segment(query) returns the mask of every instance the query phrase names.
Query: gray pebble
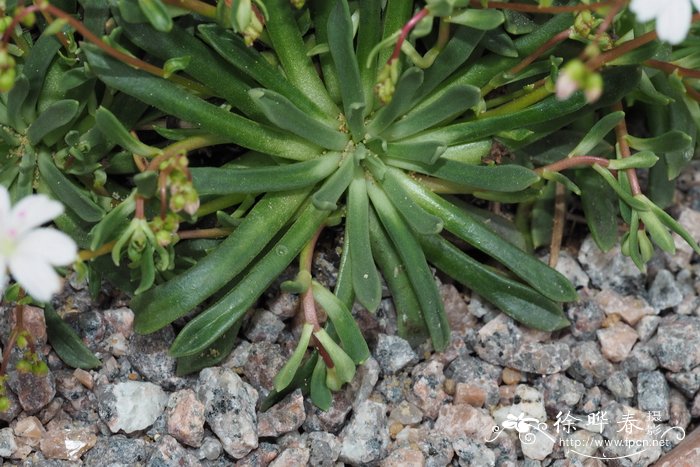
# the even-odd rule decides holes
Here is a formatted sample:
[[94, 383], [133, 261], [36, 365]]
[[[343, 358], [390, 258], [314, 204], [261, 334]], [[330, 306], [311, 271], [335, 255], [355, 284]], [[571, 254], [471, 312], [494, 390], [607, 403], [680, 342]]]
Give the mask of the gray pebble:
[[569, 348], [566, 344], [558, 342], [546, 343], [533, 342], [523, 344], [515, 353], [508, 362], [507, 366], [521, 371], [540, 374], [552, 374], [564, 371], [572, 364], [571, 354]]
[[645, 343], [637, 343], [628, 356], [621, 364], [622, 369], [631, 377], [636, 376], [639, 372], [646, 371], [652, 371], [658, 368], [658, 362], [654, 354], [654, 350], [650, 344], [647, 342]]
[[537, 383], [538, 389], [543, 393], [546, 412], [553, 420], [559, 412], [565, 413], [571, 410], [581, 399], [584, 393], [585, 389], [583, 384], [570, 378], [561, 373], [543, 377]]
[[687, 372], [671, 373], [670, 372], [666, 374], [666, 378], [686, 396], [686, 397], [691, 398], [697, 393], [700, 388], [700, 366], [699, 366]]
[[198, 459], [203, 460], [201, 459], [216, 460], [220, 456], [223, 450], [223, 447], [221, 443], [217, 438], [208, 436], [204, 439], [201, 446], [197, 451], [197, 455]]
[[640, 410], [650, 412], [656, 413], [661, 421], [667, 421], [669, 418], [669, 387], [663, 375], [660, 371], [653, 371], [651, 372], [640, 372], [637, 378], [638, 405]]
[[453, 448], [455, 453], [459, 459], [459, 465], [463, 467], [494, 467], [496, 463], [496, 458], [495, 453], [484, 444], [475, 440], [466, 438], [460, 438], [453, 442]]
[[395, 374], [407, 365], [418, 361], [418, 357], [407, 341], [398, 336], [390, 336], [379, 333], [374, 355], [381, 369], [384, 374]]
[[128, 438], [122, 435], [117, 435], [109, 437], [100, 437], [95, 445], [91, 450], [87, 452], [83, 458], [84, 465], [118, 467], [126, 467], [143, 464], [147, 457], [148, 453], [145, 441], [137, 438]]
[[645, 316], [636, 324], [635, 329], [639, 336], [639, 341], [644, 342], [648, 341], [652, 337], [656, 331], [661, 320], [660, 316]]
[[601, 290], [612, 288], [623, 294], [635, 293], [643, 288], [644, 276], [629, 258], [621, 254], [619, 245], [615, 246], [605, 253], [600, 250], [590, 234], [581, 245], [578, 255], [578, 260], [590, 278], [592, 284]]
[[613, 366], [608, 360], [604, 358], [595, 342], [587, 341], [575, 345], [572, 349], [573, 364], [568, 368], [568, 374], [573, 378], [581, 382], [587, 387], [602, 384], [610, 375], [614, 370]]
[[146, 380], [162, 386], [168, 390], [174, 390], [181, 389], [185, 384], [185, 380], [175, 375], [176, 365], [176, 359], [169, 354], [168, 350], [175, 336], [172, 326], [168, 326], [155, 333], [143, 335], [134, 333], [129, 340], [129, 350], [128, 359], [131, 364]]
[[212, 430], [218, 437], [227, 453], [237, 459], [243, 457], [258, 445], [257, 432], [257, 423], [255, 407], [258, 397], [257, 391], [253, 387], [246, 383], [233, 371], [225, 368], [215, 367], [201, 370], [196, 390], [198, 398], [205, 406], [205, 419]]
[[700, 364], [700, 317], [673, 316], [668, 319], [664, 318], [660, 324], [655, 337], [651, 340], [658, 362], [662, 367], [675, 372], [690, 370]]
[[274, 314], [272, 312], [265, 310], [256, 310], [249, 323], [245, 335], [248, 340], [252, 342], [256, 342], [265, 341], [272, 342], [276, 341], [279, 335], [285, 327], [284, 323]]
[[341, 446], [336, 436], [330, 433], [322, 432], [311, 432], [308, 436], [308, 440], [310, 451], [309, 465], [313, 467], [330, 467], [334, 465], [340, 454]]
[[353, 415], [350, 421], [342, 431], [339, 436], [341, 444], [340, 460], [353, 465], [366, 465], [377, 461], [385, 456], [390, 442], [387, 423], [386, 405], [368, 400], [360, 405]]
[[655, 309], [658, 312], [665, 309], [674, 307], [680, 304], [683, 300], [683, 294], [673, 275], [670, 271], [664, 269], [658, 272], [649, 290], [649, 299], [650, 303]]
[[500, 398], [498, 386], [502, 369], [497, 366], [493, 365], [473, 356], [464, 356], [456, 359], [449, 365], [445, 371], [445, 375], [457, 382], [465, 383], [482, 388], [486, 394], [485, 406], [491, 406], [497, 404]]
[[605, 385], [617, 399], [628, 399], [634, 397], [634, 387], [631, 381], [625, 372], [621, 371], [616, 371], [606, 380]]

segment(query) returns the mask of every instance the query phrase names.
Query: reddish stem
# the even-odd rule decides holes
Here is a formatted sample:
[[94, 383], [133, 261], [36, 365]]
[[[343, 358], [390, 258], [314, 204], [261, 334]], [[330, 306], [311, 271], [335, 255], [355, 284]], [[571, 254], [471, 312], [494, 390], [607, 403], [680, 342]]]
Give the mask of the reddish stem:
[[[631, 156], [631, 152], [626, 139], [628, 132], [625, 117], [616, 125], [615, 130], [616, 137], [620, 150], [620, 154], [623, 159]], [[627, 173], [630, 185], [631, 194], [634, 196], [641, 194], [641, 190], [638, 178], [635, 169], [627, 169]], [[616, 111], [623, 111], [622, 103], [617, 102], [612, 108]]]
[[12, 21], [5, 31], [2, 37], [2, 47], [4, 48], [8, 44], [11, 37], [12, 33], [19, 23], [23, 19], [31, 13], [41, 11], [37, 5], [32, 5], [23, 9], [15, 16], [14, 16]]
[[136, 196], [135, 203], [135, 218], [138, 219], [144, 219], [145, 217], [145, 202], [143, 197], [141, 196]]
[[700, 79], [700, 70], [691, 69], [682, 67], [671, 63], [652, 59], [644, 62], [644, 65], [654, 68], [659, 69], [669, 74], [676, 72], [683, 77], [696, 78]]
[[402, 45], [408, 35], [415, 26], [424, 18], [429, 15], [429, 11], [427, 8], [423, 8], [408, 21], [401, 30], [400, 34], [392, 54], [388, 61], [390, 63], [399, 58], [401, 50]]
[[601, 157], [586, 155], [582, 155], [563, 159], [548, 165], [536, 169], [535, 172], [540, 174], [545, 171], [554, 172], [561, 172], [561, 171], [577, 167], [591, 166], [597, 164], [606, 167], [609, 165], [609, 160]]
[[334, 368], [334, 364], [330, 356], [327, 351], [322, 345], [318, 339], [314, 335], [313, 340], [313, 346], [317, 349], [327, 368]]
[[567, 28], [551, 38], [531, 54], [526, 57], [518, 64], [509, 70], [509, 75], [514, 75], [520, 72], [554, 46], [562, 42], [570, 37], [570, 29]]

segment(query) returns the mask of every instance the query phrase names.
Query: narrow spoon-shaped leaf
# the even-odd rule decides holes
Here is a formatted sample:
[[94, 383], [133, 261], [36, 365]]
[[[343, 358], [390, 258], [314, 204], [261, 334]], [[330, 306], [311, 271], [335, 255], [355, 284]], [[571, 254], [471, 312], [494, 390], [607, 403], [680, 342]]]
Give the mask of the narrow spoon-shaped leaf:
[[422, 84], [423, 80], [424, 72], [420, 69], [416, 67], [409, 67], [401, 76], [398, 81], [391, 101], [386, 105], [376, 112], [374, 117], [367, 127], [367, 132], [371, 135], [378, 135], [398, 118], [410, 109], [411, 101], [416, 92]]
[[338, 168], [312, 196], [312, 201], [318, 209], [331, 211], [337, 208], [337, 201], [341, 194], [345, 191], [352, 181], [354, 169], [353, 157], [346, 155]]
[[353, 28], [348, 3], [344, 0], [336, 0], [334, 8], [330, 12], [327, 31], [330, 49], [337, 72], [346, 119], [352, 134], [356, 140], [360, 140], [364, 135], [364, 125], [363, 120], [366, 103], [358, 64], [353, 45]]
[[281, 128], [297, 135], [313, 143], [332, 150], [343, 150], [349, 140], [348, 136], [328, 126], [294, 106], [287, 98], [275, 92], [261, 88], [256, 88], [249, 91], [249, 95], [257, 102], [265, 116], [274, 124]]
[[437, 267], [496, 306], [502, 311], [514, 319], [532, 328], [547, 331], [552, 331], [566, 327], [570, 324], [559, 306], [534, 290], [520, 283], [507, 278], [493, 271], [472, 258], [447, 241], [437, 236], [421, 236], [421, 243], [426, 252]]
[[199, 261], [192, 267], [179, 275], [133, 299], [130, 305], [136, 314], [135, 323], [136, 331], [142, 333], [154, 332], [189, 312], [244, 270], [245, 268], [283, 227], [308, 197], [310, 188], [289, 192], [268, 194], [255, 205], [235, 231], [221, 243], [219, 247]]
[[282, 191], [311, 186], [324, 179], [336, 169], [341, 158], [339, 153], [331, 152], [313, 160], [282, 165], [248, 168], [208, 167], [196, 167], [190, 169], [194, 186], [200, 196], [207, 195], [221, 195], [235, 193], [257, 193]]
[[379, 306], [381, 299], [381, 284], [379, 275], [371, 253], [369, 238], [368, 220], [369, 204], [365, 180], [364, 172], [360, 167], [356, 167], [353, 179], [349, 187], [347, 202], [346, 235], [345, 241], [349, 245], [353, 286], [356, 297], [361, 304], [371, 312], [375, 312]]
[[493, 9], [476, 9], [468, 8], [457, 14], [447, 18], [447, 22], [458, 24], [480, 30], [490, 30], [495, 28], [502, 24], [505, 20], [503, 13], [501, 11]]
[[[248, 273], [233, 289], [187, 324], [176, 338], [170, 349], [170, 354], [177, 357], [195, 354], [205, 349], [239, 320], [269, 286], [295, 258], [327, 216], [327, 212], [317, 209], [310, 203], [289, 229], [276, 244]], [[220, 266], [231, 267], [225, 263]]]
[[274, 378], [274, 389], [277, 391], [281, 391], [289, 385], [293, 379], [301, 363], [310, 341], [313, 330], [313, 324], [307, 323], [302, 327], [302, 332], [297, 345], [294, 351], [282, 368]]
[[416, 293], [434, 348], [439, 351], [444, 349], [448, 345], [450, 333], [449, 327], [439, 292], [431, 271], [427, 264], [425, 256], [416, 238], [402, 219], [382, 190], [372, 182], [367, 181], [368, 192], [380, 220], [396, 248], [406, 267], [406, 271]]
[[448, 91], [442, 94], [439, 99], [432, 102], [431, 105], [420, 109], [420, 111], [410, 112], [381, 134], [388, 140], [395, 140], [410, 136], [463, 113], [469, 109], [477, 105], [481, 97], [480, 89], [474, 86], [468, 85], [450, 87]]
[[[387, 160], [388, 164], [396, 167], [414, 171], [453, 182], [462, 186], [471, 191], [485, 191], [509, 193], [524, 190], [539, 180], [539, 176], [531, 170], [519, 165], [503, 165], [485, 166], [468, 164], [446, 159], [440, 159], [432, 165], [401, 160], [392, 158]], [[408, 146], [402, 145], [402, 149], [409, 151]]]
[[32, 144], [36, 145], [46, 136], [53, 131], [71, 122], [76, 115], [79, 109], [79, 101], [68, 99], [58, 101], [54, 103], [43, 112], [39, 116], [31, 125], [27, 132], [27, 137]]
[[105, 136], [108, 140], [137, 155], [148, 157], [152, 157], [161, 153], [161, 149], [149, 146], [139, 141], [132, 135], [129, 132], [116, 117], [114, 114], [104, 107], [99, 107], [95, 113], [95, 122], [97, 127]]
[[693, 140], [688, 134], [678, 130], [672, 130], [656, 137], [648, 138], [639, 138], [628, 135], [625, 138], [630, 146], [639, 151], [651, 151], [659, 153], [665, 153], [671, 151], [686, 151], [691, 144]]
[[607, 135], [625, 116], [624, 112], [618, 111], [609, 114], [598, 120], [573, 150], [569, 153], [568, 157], [584, 155], [590, 154], [590, 153]]
[[370, 357], [370, 351], [358, 325], [357, 322], [348, 309], [336, 296], [316, 281], [312, 281], [312, 287], [314, 298], [319, 305], [326, 311], [341, 342], [344, 350], [352, 359], [357, 364], [361, 364]]
[[577, 298], [576, 290], [568, 280], [558, 272], [500, 237], [467, 212], [462, 211], [440, 197], [434, 194], [409, 177], [398, 172], [400, 182], [416, 202], [429, 212], [439, 217], [443, 220], [446, 229], [464, 240], [473, 246], [496, 259], [539, 292], [552, 300], [559, 301], [571, 301]]
[[86, 346], [74, 330], [62, 320], [60, 316], [55, 312], [51, 306], [47, 305], [44, 311], [47, 329], [47, 336], [52, 347], [64, 362], [73, 368], [90, 369], [99, 367], [101, 362]]
[[443, 227], [443, 223], [441, 219], [427, 212], [412, 199], [399, 182], [396, 173], [399, 170], [389, 167], [385, 173], [385, 177], [381, 184], [384, 191], [405, 220], [415, 232], [426, 235], [439, 233]]

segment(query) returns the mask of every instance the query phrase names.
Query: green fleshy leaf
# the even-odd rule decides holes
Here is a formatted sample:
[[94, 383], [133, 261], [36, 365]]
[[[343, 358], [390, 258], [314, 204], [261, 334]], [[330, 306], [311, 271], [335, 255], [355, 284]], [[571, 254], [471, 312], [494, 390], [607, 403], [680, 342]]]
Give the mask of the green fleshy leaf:
[[629, 145], [633, 148], [639, 151], [650, 151], [656, 153], [663, 153], [671, 151], [687, 151], [692, 144], [693, 140], [688, 134], [678, 130], [672, 130], [656, 137], [648, 138], [639, 138], [628, 135], [625, 137]]
[[330, 211], [337, 209], [337, 200], [350, 184], [353, 178], [354, 166], [353, 157], [346, 156], [337, 169], [312, 196], [312, 201], [318, 209]]
[[426, 236], [421, 238], [421, 243], [434, 264], [440, 269], [484, 298], [495, 305], [502, 311], [513, 318], [529, 327], [546, 331], [552, 331], [564, 328], [570, 324], [560, 307], [550, 300], [528, 287], [505, 277], [484, 266], [442, 238], [435, 236]]
[[411, 100], [423, 82], [423, 78], [424, 74], [422, 70], [416, 67], [410, 67], [402, 74], [397, 83], [391, 102], [377, 112], [368, 126], [367, 131], [370, 135], [378, 135], [398, 118], [410, 109]]
[[449, 324], [446, 317], [441, 298], [432, 273], [429, 268], [424, 254], [416, 238], [400, 216], [382, 190], [373, 183], [368, 180], [368, 192], [378, 216], [397, 250], [404, 263], [408, 277], [417, 295], [426, 325], [429, 331], [434, 348], [439, 351], [444, 349], [448, 345], [450, 337]]
[[238, 324], [222, 335], [210, 346], [199, 354], [177, 358], [176, 376], [183, 376], [197, 372], [204, 368], [215, 366], [226, 358], [235, 346], [236, 340], [241, 321], [236, 324]]
[[156, 30], [163, 32], [169, 32], [172, 28], [173, 22], [165, 5], [159, 0], [138, 0], [139, 7], [150, 23]]
[[326, 148], [334, 150], [343, 150], [349, 140], [347, 135], [325, 125], [296, 107], [285, 97], [273, 91], [260, 88], [256, 88], [249, 91], [250, 96], [256, 101], [265, 115], [272, 123], [305, 139]]
[[48, 304], [44, 310], [44, 314], [46, 321], [48, 339], [52, 347], [63, 361], [69, 366], [74, 368], [89, 369], [96, 368], [101, 366], [101, 362], [85, 345], [80, 338], [70, 326], [64, 322], [58, 314]]
[[275, 377], [274, 380], [274, 389], [279, 392], [286, 388], [292, 381], [302, 361], [304, 355], [309, 344], [313, 330], [313, 325], [308, 323], [304, 324], [300, 338], [296, 348], [285, 364]]
[[136, 208], [133, 194], [123, 201], [103, 217], [89, 232], [88, 237], [90, 240], [90, 249], [94, 250], [103, 245], [118, 237], [120, 233], [128, 227], [130, 221], [129, 218]]
[[417, 234], [437, 234], [442, 230], [444, 225], [441, 219], [427, 212], [410, 198], [409, 194], [407, 193], [399, 182], [396, 173], [396, 169], [391, 168], [386, 172], [386, 176], [381, 185], [388, 197], [403, 216], [405, 220]]
[[101, 107], [96, 111], [95, 118], [95, 122], [98, 129], [104, 134], [106, 138], [133, 153], [140, 156], [151, 157], [160, 154], [162, 151], [158, 148], [149, 146], [137, 140], [108, 109]]
[[330, 408], [333, 401], [332, 393], [328, 388], [326, 384], [326, 367], [324, 361], [319, 358], [314, 368], [310, 384], [310, 397], [313, 403], [322, 410], [326, 411]]
[[638, 169], [653, 167], [659, 159], [651, 150], [643, 150], [628, 157], [620, 159], [611, 160], [608, 166], [609, 170], [624, 170], [633, 168]]
[[349, 188], [347, 199], [347, 206], [345, 240], [350, 249], [351, 270], [354, 290], [357, 299], [369, 312], [375, 312], [379, 306], [381, 299], [381, 286], [380, 279], [376, 266], [372, 257], [369, 242], [368, 219], [369, 202], [367, 196], [364, 172], [361, 168], [356, 167], [354, 176]]
[[97, 222], [101, 220], [105, 213], [103, 209], [92, 200], [83, 189], [79, 188], [56, 167], [48, 152], [43, 152], [39, 154], [38, 161], [39, 172], [53, 194], [70, 209], [76, 213], [83, 220], [89, 222]]
[[429, 212], [441, 218], [445, 224], [446, 229], [469, 243], [473, 246], [496, 259], [536, 290], [552, 300], [559, 301], [568, 301], [575, 300], [577, 296], [575, 289], [567, 279], [556, 271], [498, 236], [467, 213], [457, 208], [438, 196], [430, 192], [408, 176], [401, 175], [400, 182], [416, 202]]
[[336, 0], [334, 8], [330, 12], [327, 31], [331, 54], [337, 71], [346, 119], [351, 132], [356, 140], [360, 140], [364, 135], [364, 127], [363, 118], [366, 107], [365, 96], [356, 55], [353, 44], [353, 30], [348, 3], [343, 0]]
[[318, 303], [327, 313], [340, 340], [344, 350], [356, 364], [363, 364], [370, 356], [369, 349], [358, 325], [357, 322], [348, 309], [336, 296], [316, 281], [312, 281], [312, 287], [314, 298]]
[[624, 118], [625, 114], [621, 111], [617, 111], [609, 114], [598, 120], [573, 150], [569, 153], [568, 157], [587, 155], [603, 140], [610, 131], [614, 129], [617, 124]]
[[448, 22], [470, 27], [478, 30], [482, 30], [486, 31], [494, 29], [504, 23], [505, 17], [501, 11], [493, 9], [475, 9], [469, 8], [455, 15], [449, 16], [447, 19]]
[[599, 176], [589, 169], [581, 169], [576, 172], [576, 182], [582, 189], [581, 200], [584, 213], [588, 227], [595, 242], [602, 251], [607, 252], [617, 244], [618, 234], [617, 230], [618, 222], [618, 211], [615, 194], [611, 187]]
[[477, 105], [481, 98], [480, 89], [470, 85], [452, 87], [429, 105], [422, 107], [418, 110], [410, 112], [382, 133], [382, 137], [391, 140], [399, 139], [410, 136], [463, 113], [467, 110]]
[[[318, 340], [327, 352], [332, 360], [334, 365], [335, 376], [339, 379], [340, 382], [345, 383], [352, 381], [356, 371], [356, 367], [354, 362], [347, 354], [330, 336], [323, 328], [313, 333], [314, 337]], [[328, 375], [325, 381], [328, 383]], [[331, 385], [327, 386], [332, 389]]]
[[36, 145], [46, 136], [53, 131], [71, 122], [77, 114], [79, 107], [79, 102], [75, 100], [61, 100], [54, 103], [43, 112], [39, 116], [31, 125], [28, 130], [27, 136], [32, 144]]

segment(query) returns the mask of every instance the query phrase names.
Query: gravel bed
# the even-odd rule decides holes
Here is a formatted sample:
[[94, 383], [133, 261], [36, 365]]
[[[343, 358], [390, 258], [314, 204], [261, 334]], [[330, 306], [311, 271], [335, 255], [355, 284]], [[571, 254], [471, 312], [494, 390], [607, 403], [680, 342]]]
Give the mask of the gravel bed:
[[[175, 375], [175, 360], [166, 353], [176, 333], [171, 326], [147, 337], [132, 333], [133, 314], [124, 298], [107, 299], [99, 306], [91, 301], [85, 289], [73, 283], [55, 305], [102, 361], [102, 367], [91, 372], [66, 368], [47, 343], [43, 312], [29, 308], [25, 319], [51, 369], [44, 378], [12, 373], [9, 381], [11, 408], [0, 416], [0, 454], [8, 464], [52, 466], [174, 466], [297, 466], [371, 465], [392, 466], [635, 466], [674, 465], [700, 465], [686, 450], [700, 444], [700, 434], [691, 432], [700, 417], [700, 265], [688, 246], [678, 240], [675, 256], [657, 253], [644, 275], [616, 249], [602, 254], [589, 236], [575, 252], [563, 250], [557, 268], [578, 286], [580, 300], [564, 308], [573, 325], [557, 334], [534, 331], [519, 325], [477, 297], [447, 282], [440, 285], [453, 334], [448, 350], [436, 354], [425, 345], [414, 347], [396, 335], [396, 319], [391, 299], [384, 299], [376, 316], [356, 307], [354, 311], [374, 355], [359, 370], [353, 383], [334, 395], [334, 404], [327, 413], [314, 408], [297, 390], [264, 414], [258, 406], [271, 388], [273, 378], [295, 346], [299, 330], [293, 318], [297, 304], [295, 297], [272, 290], [249, 317], [235, 351], [220, 365], [183, 378]], [[690, 174], [683, 178], [685, 204], [674, 213], [695, 238], [700, 238], [700, 183]], [[317, 277], [333, 281], [333, 248], [320, 249], [316, 259]], [[12, 314], [6, 306], [1, 312], [0, 330], [6, 337]], [[689, 433], [682, 447], [677, 448], [683, 431]]]

